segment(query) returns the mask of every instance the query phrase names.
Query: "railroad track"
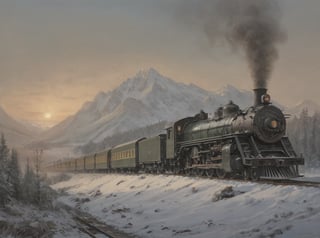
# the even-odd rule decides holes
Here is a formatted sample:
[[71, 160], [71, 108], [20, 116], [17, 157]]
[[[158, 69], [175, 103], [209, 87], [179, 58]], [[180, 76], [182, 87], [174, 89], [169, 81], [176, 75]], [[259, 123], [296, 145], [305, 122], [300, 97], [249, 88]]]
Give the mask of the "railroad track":
[[[320, 181], [316, 181], [298, 180], [300, 178], [305, 178], [303, 177], [289, 179], [287, 178], [261, 178], [257, 180], [248, 180], [237, 178], [228, 178], [209, 177], [205, 175], [190, 175], [182, 174], [166, 173], [162, 174], [165, 175], [170, 175], [186, 177], [196, 177], [221, 181], [225, 180], [230, 181], [245, 182], [249, 182], [265, 184], [282, 185], [288, 185], [312, 187], [320, 187]], [[161, 175], [159, 174], [152, 174], [155, 175]], [[136, 175], [140, 175], [142, 174], [138, 174]]]
[[85, 233], [91, 237], [94, 238], [96, 238], [98, 234], [100, 238], [102, 234], [102, 237], [112, 238], [116, 238], [115, 236], [111, 236], [113, 235], [109, 233], [111, 232], [107, 230], [100, 225], [94, 224], [91, 223], [93, 222], [89, 220], [88, 217], [84, 217], [74, 216], [74, 221], [75, 219], [78, 225], [78, 229], [82, 232]]
[[59, 203], [59, 206], [63, 208], [69, 213], [72, 215], [77, 224], [76, 228], [80, 230], [82, 232], [93, 238], [98, 238], [96, 237], [103, 238], [101, 237], [112, 238], [137, 238], [137, 237], [118, 230], [113, 227], [102, 222], [98, 220], [92, 216], [86, 213], [62, 203]]
[[[267, 178], [269, 179], [264, 178], [257, 180], [248, 180], [233, 178], [224, 178], [222, 179], [213, 177], [209, 179], [216, 180], [221, 180], [221, 181], [225, 180], [229, 181], [246, 182], [250, 182], [262, 184], [282, 185], [287, 186], [296, 186], [315, 187], [320, 187], [320, 182], [316, 181], [304, 181], [292, 179], [280, 179], [282, 178], [273, 179]], [[202, 178], [206, 178], [208, 177], [204, 177]]]
[[276, 185], [293, 185], [298, 186], [315, 187], [320, 187], [320, 182], [316, 181], [305, 181], [290, 179], [278, 179], [266, 180], [262, 179], [260, 182], [268, 183]]
[[[302, 177], [289, 179], [287, 178], [261, 178], [257, 180], [248, 180], [237, 178], [228, 178], [209, 177], [205, 175], [190, 175], [182, 174], [166, 173], [163, 175], [170, 175], [186, 177], [197, 177], [206, 179], [219, 180], [223, 181], [224, 180], [230, 181], [245, 182], [251, 182], [264, 184], [283, 185], [288, 185], [312, 187], [320, 187], [320, 181], [316, 181], [298, 180], [300, 178], [304, 178]], [[156, 175], [158, 174], [154, 174], [152, 175]]]
[[[320, 182], [318, 181], [309, 181], [293, 179], [289, 179], [285, 178], [286, 179], [278, 178], [273, 179], [271, 178], [262, 178], [258, 180], [247, 180], [235, 178], [220, 178], [212, 177], [208, 179], [216, 180], [221, 180], [221, 181], [225, 180], [229, 181], [246, 182], [250, 182], [264, 184], [280, 185], [284, 185], [291, 186], [289, 185], [296, 186], [316, 187], [320, 187]], [[209, 177], [203, 176], [197, 176], [203, 178], [207, 178]], [[191, 176], [186, 176], [189, 177]]]

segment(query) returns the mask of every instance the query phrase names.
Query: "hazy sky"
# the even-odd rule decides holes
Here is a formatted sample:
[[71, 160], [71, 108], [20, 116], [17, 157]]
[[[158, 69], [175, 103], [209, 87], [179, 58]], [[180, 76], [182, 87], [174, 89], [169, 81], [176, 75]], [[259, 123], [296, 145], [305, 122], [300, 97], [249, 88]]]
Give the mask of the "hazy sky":
[[[55, 123], [76, 112], [85, 101], [91, 100], [100, 91], [112, 90], [128, 77], [132, 76], [141, 69], [154, 68], [164, 75], [181, 82], [193, 83], [210, 90], [216, 90], [227, 84], [246, 89], [253, 89], [253, 84], [244, 55], [240, 52], [234, 53], [226, 46], [218, 45], [212, 47], [203, 32], [195, 27], [190, 27], [176, 17], [182, 0], [0, 0], [0, 105], [10, 114], [16, 118], [49, 125]], [[320, 0], [279, 0], [282, 6], [282, 25], [287, 33], [287, 41], [279, 46], [280, 59], [275, 63], [275, 69], [269, 84], [269, 91], [274, 99], [284, 104], [293, 105], [305, 99], [311, 99], [320, 103], [320, 46]]]

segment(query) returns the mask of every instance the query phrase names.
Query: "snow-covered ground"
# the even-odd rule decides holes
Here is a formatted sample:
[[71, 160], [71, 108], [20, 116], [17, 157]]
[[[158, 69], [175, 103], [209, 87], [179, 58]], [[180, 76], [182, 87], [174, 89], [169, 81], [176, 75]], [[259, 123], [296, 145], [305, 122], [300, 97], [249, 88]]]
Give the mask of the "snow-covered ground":
[[59, 200], [72, 206], [77, 207], [92, 214], [108, 224], [141, 237], [222, 237], [239, 238], [243, 237], [271, 238], [275, 237], [284, 238], [320, 238], [320, 188], [311, 187], [287, 186], [260, 184], [249, 182], [242, 182], [161, 175], [156, 176], [152, 175], [78, 174], [73, 176], [70, 180], [55, 184], [52, 188], [66, 192]]
[[57, 208], [48, 210], [41, 210], [35, 207], [23, 205], [19, 203], [15, 203], [0, 209], [0, 237], [3, 238], [37, 237], [48, 238], [50, 237], [55, 238], [88, 238], [89, 236], [77, 229], [77, 225], [70, 214], [68, 214], [65, 210]]

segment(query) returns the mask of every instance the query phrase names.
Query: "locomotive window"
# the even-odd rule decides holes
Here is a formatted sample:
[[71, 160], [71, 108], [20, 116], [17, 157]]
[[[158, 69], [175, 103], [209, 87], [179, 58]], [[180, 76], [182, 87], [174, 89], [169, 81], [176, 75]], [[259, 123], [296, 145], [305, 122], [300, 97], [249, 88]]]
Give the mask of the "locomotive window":
[[167, 131], [167, 139], [170, 139], [171, 135], [171, 130], [169, 128]]

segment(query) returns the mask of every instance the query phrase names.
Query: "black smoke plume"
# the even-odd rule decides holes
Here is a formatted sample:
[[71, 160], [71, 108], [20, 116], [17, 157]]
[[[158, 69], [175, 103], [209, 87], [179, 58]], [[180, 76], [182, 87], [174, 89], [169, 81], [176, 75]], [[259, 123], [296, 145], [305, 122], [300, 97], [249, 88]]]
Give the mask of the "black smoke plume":
[[256, 88], [266, 88], [269, 77], [270, 78], [274, 62], [278, 57], [277, 44], [282, 42], [286, 39], [286, 35], [282, 29], [280, 24], [281, 12], [280, 6], [276, 0], [182, 0], [182, 5], [180, 5], [179, 12], [180, 19], [183, 19], [185, 23], [199, 28], [204, 31], [211, 43], [214, 44], [221, 40], [231, 45], [233, 49], [242, 48], [246, 56]]

